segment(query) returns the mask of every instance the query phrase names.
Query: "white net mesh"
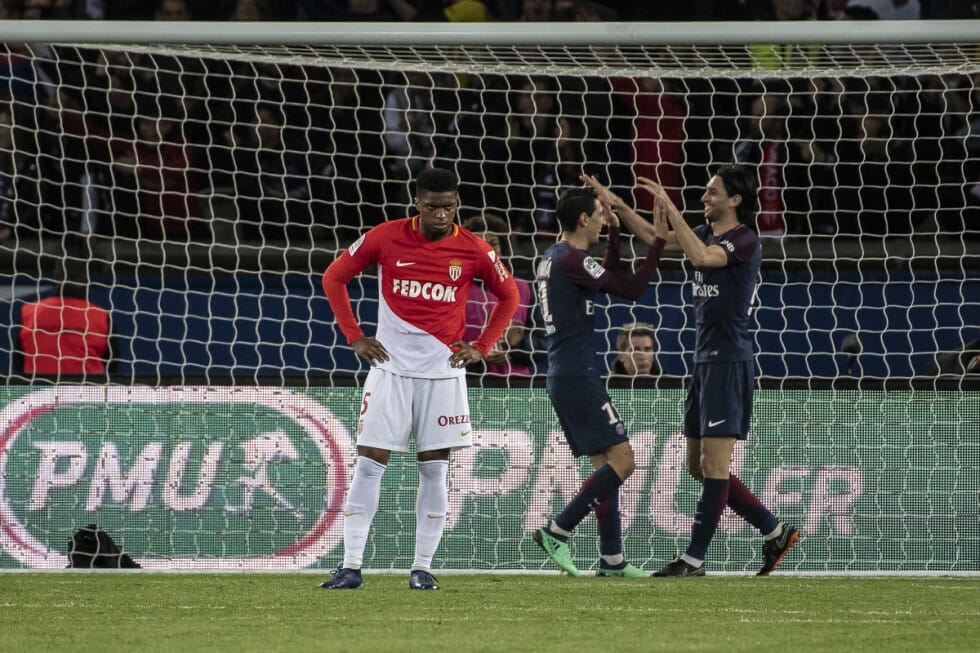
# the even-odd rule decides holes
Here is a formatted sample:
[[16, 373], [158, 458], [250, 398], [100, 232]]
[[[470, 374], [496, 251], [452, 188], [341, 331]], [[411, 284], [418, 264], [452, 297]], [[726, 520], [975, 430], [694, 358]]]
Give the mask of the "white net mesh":
[[[26, 369], [20, 337], [25, 303], [51, 295], [60, 279], [88, 281], [87, 296], [110, 313], [113, 382], [162, 386], [96, 397], [62, 386], [60, 398], [9, 387], [2, 486], [5, 563], [56, 565], [69, 531], [88, 520], [108, 525], [148, 564], [175, 566], [299, 566], [336, 563], [338, 488], [345, 478], [359, 399], [348, 380], [365, 370], [342, 339], [319, 287], [319, 276], [337, 251], [375, 223], [410, 214], [410, 179], [429, 164], [453, 167], [461, 177], [462, 220], [487, 213], [503, 218], [512, 268], [527, 279], [538, 254], [555, 238], [554, 194], [589, 170], [648, 212], [648, 198], [631, 196], [635, 174], [659, 178], [695, 222], [701, 190], [713, 166], [735, 159], [758, 164], [762, 183], [759, 229], [766, 237], [756, 341], [763, 386], [743, 475], [779, 512], [804, 526], [808, 543], [797, 569], [977, 570], [977, 401], [964, 372], [980, 319], [980, 113], [980, 56], [977, 43], [832, 45], [400, 46], [6, 45], [0, 125], [0, 246], [12, 339], [0, 351], [15, 382], [104, 381], [98, 369], [52, 375]], [[537, 568], [544, 563], [524, 534], [578, 482], [543, 391], [513, 375], [472, 391], [474, 423], [483, 445], [458, 459], [454, 474], [454, 515], [442, 553], [444, 567]], [[618, 393], [614, 398], [646, 460], [626, 493], [629, 554], [641, 562], [669, 558], [685, 538], [696, 492], [679, 471], [674, 440], [694, 336], [686, 277], [678, 259], [667, 259], [660, 278], [636, 305], [611, 297], [597, 309], [597, 349], [613, 363], [618, 326], [636, 320], [654, 325], [662, 389]], [[369, 567], [409, 565], [414, 491], [414, 468], [396, 465], [368, 554]], [[742, 571], [759, 563], [748, 531], [732, 521], [725, 526], [723, 568]], [[376, 278], [367, 273], [350, 286], [362, 323], [370, 333], [377, 310]], [[544, 372], [541, 346], [531, 337], [514, 353], [535, 372]], [[955, 387], [946, 394], [920, 379], [948, 371]], [[337, 416], [331, 427], [305, 421], [310, 408]], [[594, 558], [591, 546], [581, 545], [582, 565]], [[628, 253], [640, 257], [644, 247], [628, 239]], [[240, 385], [238, 393], [196, 384]], [[293, 390], [254, 389], [268, 383]]]

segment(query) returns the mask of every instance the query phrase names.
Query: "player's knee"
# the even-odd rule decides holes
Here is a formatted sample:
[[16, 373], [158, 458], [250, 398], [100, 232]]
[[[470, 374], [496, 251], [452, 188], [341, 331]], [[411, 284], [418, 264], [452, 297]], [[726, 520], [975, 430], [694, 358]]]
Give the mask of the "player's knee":
[[608, 460], [619, 477], [624, 481], [635, 471], [635, 461], [633, 451], [629, 443], [624, 443], [608, 451], [607, 456]]
[[689, 474], [696, 480], [703, 483], [704, 477], [703, 471], [700, 465], [689, 461], [688, 470]]

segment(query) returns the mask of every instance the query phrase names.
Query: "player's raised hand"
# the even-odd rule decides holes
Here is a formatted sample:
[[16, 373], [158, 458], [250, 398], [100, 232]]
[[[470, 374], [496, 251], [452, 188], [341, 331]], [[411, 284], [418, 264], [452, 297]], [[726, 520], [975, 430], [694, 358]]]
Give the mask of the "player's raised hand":
[[614, 207], [604, 202], [600, 201], [602, 212], [603, 221], [606, 227], [620, 227], [620, 220], [618, 214], [614, 211]]
[[454, 368], [461, 368], [473, 363], [483, 360], [483, 356], [481, 352], [470, 343], [462, 340], [456, 340], [448, 346], [454, 351], [450, 357], [450, 365]]
[[683, 219], [680, 212], [674, 204], [666, 190], [660, 183], [645, 177], [639, 176], [637, 179], [637, 187], [647, 191], [655, 198], [655, 202], [662, 202], [667, 211], [667, 218], [671, 217]]
[[623, 200], [615, 193], [599, 181], [594, 176], [583, 173], [580, 177], [581, 181], [595, 190], [596, 196], [603, 205], [607, 205], [614, 209], [619, 208], [625, 204]]
[[390, 356], [384, 346], [377, 340], [371, 337], [364, 337], [351, 343], [352, 348], [356, 354], [365, 360], [373, 367], [377, 364], [390, 360]]

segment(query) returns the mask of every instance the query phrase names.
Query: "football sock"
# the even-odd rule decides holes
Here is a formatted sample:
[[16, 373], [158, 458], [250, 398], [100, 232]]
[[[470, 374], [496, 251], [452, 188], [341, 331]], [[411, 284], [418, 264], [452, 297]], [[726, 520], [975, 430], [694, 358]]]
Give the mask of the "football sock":
[[600, 553], [605, 560], [609, 556], [622, 556], [622, 536], [621, 515], [619, 509], [619, 492], [617, 491], [614, 495], [601, 502], [595, 510], [598, 528]]
[[593, 510], [603, 501], [617, 493], [622, 481], [612, 466], [607, 463], [597, 470], [584, 481], [578, 493], [566, 506], [563, 511], [554, 517], [554, 522], [560, 527], [568, 531], [572, 530]]
[[775, 527], [768, 533], [764, 533], [764, 540], [769, 541], [777, 538], [782, 535], [785, 525], [782, 523], [777, 523], [776, 527]]
[[354, 474], [344, 508], [343, 530], [344, 534], [344, 555], [343, 568], [361, 569], [363, 556], [369, 531], [379, 503], [382, 477], [387, 466], [362, 456], [357, 458]]
[[693, 525], [691, 541], [686, 551], [686, 555], [698, 560], [704, 560], [708, 549], [728, 500], [729, 490], [729, 479], [722, 479], [706, 478], [703, 482], [701, 499], [698, 503]]
[[442, 537], [448, 508], [448, 488], [447, 484], [448, 460], [418, 461], [419, 477], [419, 484], [416, 507], [416, 530], [415, 553], [412, 569], [430, 571], [434, 555]]
[[779, 523], [777, 519], [744, 484], [736, 475], [729, 475], [729, 487], [728, 506], [739, 515], [763, 534], [772, 533]]
[[571, 532], [560, 527], [554, 520], [555, 519], [550, 519], [548, 525], [546, 527], [550, 534], [557, 537], [565, 542], [571, 534]]
[[600, 559], [604, 562], [607, 567], [617, 568], [625, 565], [625, 557], [622, 553], [614, 555], [600, 555]]

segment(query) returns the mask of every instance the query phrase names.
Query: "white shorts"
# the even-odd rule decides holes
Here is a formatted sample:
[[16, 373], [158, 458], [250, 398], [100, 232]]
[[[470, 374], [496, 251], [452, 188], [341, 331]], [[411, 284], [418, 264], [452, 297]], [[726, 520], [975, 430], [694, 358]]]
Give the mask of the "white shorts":
[[367, 375], [358, 425], [357, 445], [408, 453], [410, 436], [415, 433], [417, 452], [445, 449], [454, 449], [472, 446], [472, 432], [465, 377], [434, 379], [404, 377], [373, 367]]

